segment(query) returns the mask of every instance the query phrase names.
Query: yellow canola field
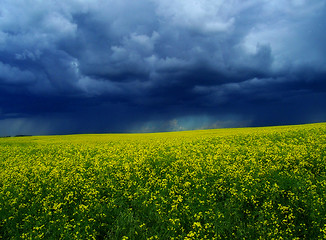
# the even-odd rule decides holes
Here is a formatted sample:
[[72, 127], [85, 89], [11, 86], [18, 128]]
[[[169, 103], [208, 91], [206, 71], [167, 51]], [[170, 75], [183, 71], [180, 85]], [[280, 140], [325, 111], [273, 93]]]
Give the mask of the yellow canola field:
[[326, 123], [304, 125], [258, 128], [227, 129], [145, 134], [112, 134], [0, 138], [0, 239], [326, 239]]

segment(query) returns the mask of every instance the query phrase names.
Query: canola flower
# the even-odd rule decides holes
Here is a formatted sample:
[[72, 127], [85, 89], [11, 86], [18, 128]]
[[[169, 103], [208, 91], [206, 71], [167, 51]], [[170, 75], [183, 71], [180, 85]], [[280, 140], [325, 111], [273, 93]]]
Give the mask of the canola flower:
[[205, 130], [182, 132], [146, 134], [114, 134], [92, 135], [51, 136], [5, 138], [0, 138], [0, 239], [189, 239], [326, 239], [326, 123], [304, 125], [260, 128]]

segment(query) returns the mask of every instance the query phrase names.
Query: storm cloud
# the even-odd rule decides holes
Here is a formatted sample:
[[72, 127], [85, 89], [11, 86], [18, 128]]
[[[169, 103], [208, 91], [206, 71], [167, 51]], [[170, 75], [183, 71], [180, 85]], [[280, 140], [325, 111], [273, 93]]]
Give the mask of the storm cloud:
[[0, 135], [33, 134], [49, 134], [172, 131], [189, 129], [293, 124], [326, 121], [326, 25], [326, 1], [286, 0], [263, 1], [253, 0], [181, 0], [177, 1], [167, 0], [121, 0], [117, 1], [85, 0], [58, 1], [2, 0], [0, 11]]

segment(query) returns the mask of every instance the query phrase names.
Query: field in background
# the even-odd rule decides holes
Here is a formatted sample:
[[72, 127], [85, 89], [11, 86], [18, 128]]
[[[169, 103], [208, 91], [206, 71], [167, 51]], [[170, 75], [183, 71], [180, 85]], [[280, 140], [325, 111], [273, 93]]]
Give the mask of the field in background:
[[326, 237], [326, 123], [305, 125], [259, 128], [228, 129], [148, 134], [114, 134], [28, 137], [4, 138], [0, 139], [0, 239], [183, 239], [322, 239]]

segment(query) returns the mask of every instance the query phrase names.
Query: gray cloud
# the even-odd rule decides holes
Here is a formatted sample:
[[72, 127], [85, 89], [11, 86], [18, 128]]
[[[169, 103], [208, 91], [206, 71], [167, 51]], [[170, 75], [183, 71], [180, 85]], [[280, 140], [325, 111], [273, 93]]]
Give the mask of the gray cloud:
[[[0, 105], [2, 126], [1, 130], [10, 129], [18, 134], [25, 131], [37, 134], [77, 132], [132, 131], [138, 129], [166, 130], [209, 127], [240, 126], [326, 121], [324, 112], [326, 101], [325, 84], [326, 68], [326, 55], [324, 23], [326, 16], [326, 4], [323, 0], [309, 1], [302, 0], [274, 1], [239, 1], [186, 0], [94, 1], [81, 0], [36, 2], [32, 1], [3, 0], [0, 12]], [[32, 130], [38, 125], [44, 126], [42, 132]]]

